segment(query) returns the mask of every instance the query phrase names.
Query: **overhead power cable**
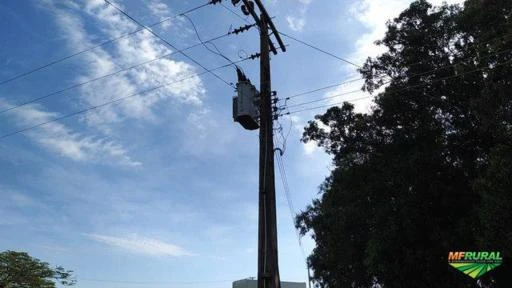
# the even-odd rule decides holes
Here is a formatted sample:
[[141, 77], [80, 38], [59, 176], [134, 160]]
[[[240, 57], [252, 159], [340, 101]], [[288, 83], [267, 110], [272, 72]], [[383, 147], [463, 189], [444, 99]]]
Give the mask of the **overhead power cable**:
[[[316, 50], [327, 55], [344, 62], [349, 64], [358, 68], [362, 68], [362, 66], [355, 63], [345, 58], [340, 57], [334, 54], [329, 52], [303, 40], [301, 40], [296, 37], [290, 35], [283, 32], [278, 33], [282, 35], [297, 42]], [[475, 44], [481, 45], [488, 44], [490, 43], [498, 40], [502, 41], [506, 38], [504, 37], [512, 36], [512, 33], [507, 33], [509, 34], [502, 35], [486, 41], [481, 43], [477, 43]], [[414, 63], [410, 64], [411, 66], [423, 63], [425, 61], [421, 61]]]
[[366, 99], [373, 97], [373, 95], [368, 95], [370, 96], [366, 96], [353, 99], [347, 99], [347, 100], [331, 104], [322, 105], [298, 110], [292, 111], [282, 114], [282, 116], [290, 115], [303, 112], [314, 110], [318, 109], [325, 108], [333, 107], [341, 105], [346, 102], [348, 102], [350, 103]]
[[[10, 78], [0, 81], [0, 85], [2, 85], [29, 75], [59, 63], [74, 57], [111, 43], [115, 42], [122, 39], [133, 35], [145, 29], [144, 28], [140, 28], [133, 31], [107, 40], [99, 43], [83, 50], [75, 52], [69, 55], [52, 61], [46, 64], [33, 68], [29, 70], [16, 75]], [[163, 19], [148, 26], [146, 26], [151, 28], [160, 25], [177, 17], [188, 14], [211, 4], [210, 2], [203, 4], [182, 12], [178, 14]]]
[[[354, 78], [356, 79], [351, 79], [340, 83], [334, 84], [329, 85], [311, 90], [292, 95], [282, 99], [280, 101], [293, 99], [294, 98], [299, 97], [320, 91], [340, 86], [346, 84], [359, 81], [366, 80], [363, 78]], [[498, 40], [502, 41], [507, 36], [512, 36], [512, 33], [503, 35], [484, 42], [479, 45], [481, 45], [490, 43]], [[439, 70], [439, 68], [431, 70], [411, 75], [409, 76], [412, 77], [421, 76], [431, 72]], [[508, 49], [480, 58], [482, 59], [486, 58], [500, 54], [510, 51], [510, 49]], [[378, 79], [388, 77], [390, 77], [384, 74], [375, 75], [375, 79]], [[456, 63], [441, 67], [442, 68], [448, 68], [460, 64], [461, 62]], [[415, 65], [423, 63], [425, 61], [419, 61], [408, 65]], [[280, 33], [287, 37], [290, 35], [284, 35], [284, 33]], [[298, 39], [297, 39], [297, 41], [303, 41]], [[473, 55], [472, 57], [477, 57]], [[294, 40], [296, 39], [291, 39]]]
[[[155, 32], [148, 27], [144, 25], [117, 6], [112, 4], [109, 0], [104, 0], [107, 4], [111, 6], [126, 17], [136, 24], [141, 27], [160, 40], [170, 47], [176, 50], [180, 50], [175, 46]], [[179, 52], [179, 53], [202, 68], [206, 71], [210, 70], [207, 68], [202, 64], [190, 56], [182, 51]], [[234, 84], [230, 83], [215, 73], [210, 71], [209, 73], [230, 87], [234, 88]]]
[[282, 155], [280, 151], [276, 149], [276, 161], [278, 165], [278, 169], [280, 174], [284, 192], [285, 196], [287, 202], [291, 217], [293, 226], [297, 239], [301, 253], [305, 262], [306, 267], [308, 275], [308, 281], [310, 281], [309, 266], [306, 253], [302, 242], [300, 234], [298, 230], [295, 226], [295, 219], [296, 215], [295, 211], [291, 197], [290, 190]]
[[358, 89], [354, 90], [346, 92], [333, 95], [328, 97], [324, 97], [319, 99], [314, 100], [300, 103], [296, 104], [289, 105], [286, 107], [290, 108], [293, 108], [306, 105], [323, 101], [337, 98], [341, 96], [352, 94], [356, 93], [361, 92], [361, 89]]
[[[141, 91], [125, 96], [118, 98], [96, 105], [54, 118], [47, 121], [41, 122], [27, 127], [0, 135], [0, 140], [14, 135], [46, 125], [55, 122], [72, 117], [77, 115], [84, 114], [97, 109], [135, 97], [135, 96], [149, 93], [173, 84], [174, 84], [199, 76], [209, 73], [211, 74], [212, 71], [218, 70], [229, 66], [232, 64], [226, 64], [209, 70], [198, 73], [194, 73], [188, 76], [175, 81], [163, 84]], [[251, 57], [246, 57], [248, 58], [240, 59], [234, 63], [239, 63], [247, 60], [251, 60]]]
[[2, 110], [0, 110], [0, 114], [7, 112], [44, 99], [54, 96], [73, 89], [89, 84], [93, 82], [107, 78], [118, 74], [124, 72], [149, 64], [162, 59], [167, 58], [178, 53], [203, 45], [203, 43], [209, 43], [228, 36], [232, 33], [230, 32], [207, 40], [202, 43], [197, 43], [191, 46], [184, 48], [179, 51], [173, 51], [149, 60], [118, 70], [114, 72], [110, 73], [78, 83], [72, 85], [67, 87], [26, 101]]
[[[401, 88], [395, 89], [386, 90], [386, 93], [394, 93], [423, 86], [438, 82], [450, 79], [454, 79], [465, 75], [489, 69], [489, 66], [480, 68], [468, 71], [455, 75], [444, 77], [437, 79], [432, 80], [432, 81], [415, 85], [412, 85]], [[369, 95], [364, 97], [348, 100], [341, 102], [325, 105], [307, 108], [299, 110], [291, 111], [280, 115], [289, 115], [302, 112], [307, 111], [323, 108], [336, 106], [341, 105], [345, 102], [351, 102], [369, 98], [374, 97], [373, 95]], [[512, 59], [495, 65], [492, 67], [494, 68], [501, 66], [512, 63]]]
[[[289, 97], [283, 98], [286, 100], [323, 90], [343, 85], [349, 83], [364, 80], [364, 78], [354, 79], [345, 81], [340, 83], [323, 87], [293, 95]], [[465, 59], [449, 65], [439, 67], [434, 69], [413, 74], [407, 77], [410, 78], [426, 75], [440, 70], [460, 65], [469, 60], [468, 58], [476, 57], [473, 55]], [[292, 107], [301, 106], [312, 103], [319, 102], [325, 100], [330, 99], [349, 94], [355, 93], [361, 91], [360, 89], [356, 90], [350, 91], [343, 93], [306, 102], [290, 105], [288, 107]], [[507, 53], [512, 51], [512, 49], [507, 49], [479, 58], [481, 59], [485, 59], [493, 56], [497, 56], [502, 54]], [[392, 80], [390, 80], [383, 82], [382, 85], [389, 84]], [[379, 76], [375, 78], [378, 79], [383, 78], [389, 76]]]
[[232, 14], [236, 16], [242, 20], [247, 23], [250, 23], [250, 21], [246, 18], [243, 17], [236, 12], [234, 11], [230, 8], [225, 5], [221, 2], [220, 5], [225, 9]]
[[361, 66], [351, 61], [344, 58], [338, 56], [325, 50], [318, 47], [310, 43], [308, 43], [295, 37], [279, 31], [278, 33], [286, 37], [295, 41], [311, 48], [327, 55], [346, 63], [356, 67], [358, 68], [362, 68]]
[[294, 94], [285, 98], [283, 99], [285, 100], [289, 100], [298, 97], [302, 96], [321, 91], [336, 87], [338, 87], [347, 84], [359, 81], [364, 80], [364, 78], [355, 78], [357, 79], [352, 79], [344, 81], [340, 83], [333, 84], [310, 90], [296, 94]]
[[195, 32], [196, 36], [200, 42], [204, 47], [206, 49], [212, 53], [219, 56], [223, 58], [232, 64], [235, 68], [239, 68], [235, 65], [234, 65], [232, 60], [228, 57], [223, 54], [214, 43], [208, 43], [211, 44], [214, 48], [216, 50], [213, 50], [209, 47], [207, 46], [207, 42], [204, 42], [201, 37], [196, 26], [194, 22], [191, 18], [186, 15], [183, 15], [191, 24]]

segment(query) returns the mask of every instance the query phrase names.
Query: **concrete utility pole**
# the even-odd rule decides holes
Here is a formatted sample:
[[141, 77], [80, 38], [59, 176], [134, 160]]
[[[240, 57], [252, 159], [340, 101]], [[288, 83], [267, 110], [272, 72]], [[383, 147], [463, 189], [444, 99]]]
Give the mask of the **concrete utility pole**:
[[266, 16], [262, 13], [260, 20], [260, 54], [261, 52], [260, 61], [260, 160], [259, 169], [260, 173], [259, 186], [259, 222], [258, 257], [258, 288], [280, 288], [280, 281], [278, 265], [278, 256], [275, 189], [274, 170], [273, 120], [272, 110], [270, 66], [269, 41]]
[[[258, 249], [258, 288], [280, 288], [280, 280], [278, 262], [278, 246], [277, 237], [276, 206], [274, 160], [273, 129], [273, 117], [271, 91], [270, 49], [275, 53], [275, 48], [270, 43], [268, 26], [274, 27], [260, 0], [255, 0], [261, 11], [259, 22], [260, 32], [260, 144], [260, 157], [259, 172], [260, 176], [259, 185], [259, 226]], [[274, 35], [280, 40], [278, 32], [274, 31]], [[282, 47], [284, 51], [284, 45]]]
[[[260, 132], [259, 181], [259, 209], [258, 232], [258, 288], [280, 288], [280, 280], [278, 262], [277, 226], [276, 219], [276, 205], [274, 165], [273, 124], [272, 96], [271, 83], [270, 58], [270, 51], [277, 55], [276, 47], [270, 39], [269, 30], [271, 30], [273, 35], [276, 39], [282, 51], [286, 50], [285, 46], [280, 37], [279, 33], [275, 27], [264, 6], [260, 0], [241, 0], [243, 2], [242, 11], [245, 15], [251, 15], [259, 27], [260, 33], [260, 112], [259, 122]], [[234, 5], [238, 4], [240, 0], [231, 0]], [[255, 3], [260, 12], [259, 16], [255, 10]]]

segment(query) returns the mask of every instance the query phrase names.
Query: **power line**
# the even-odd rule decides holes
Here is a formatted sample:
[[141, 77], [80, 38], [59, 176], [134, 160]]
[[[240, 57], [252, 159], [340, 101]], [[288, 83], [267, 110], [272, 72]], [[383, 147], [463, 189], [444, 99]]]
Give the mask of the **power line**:
[[279, 35], [280, 34], [286, 37], [311, 48], [327, 55], [339, 60], [356, 67], [359, 68], [363, 68], [359, 65], [353, 62], [344, 58], [338, 56], [334, 54], [320, 48], [310, 43], [308, 43], [295, 37], [289, 35], [285, 33], [279, 31]]
[[[0, 81], [0, 85], [8, 83], [15, 80], [29, 75], [59, 63], [71, 58], [93, 50], [100, 47], [117, 41], [122, 39], [133, 35], [145, 29], [141, 28], [135, 30], [111, 39], [104, 41], [85, 49], [71, 54], [55, 60], [27, 71], [19, 74], [10, 78]], [[162, 24], [179, 16], [187, 14], [202, 8], [211, 4], [209, 1], [208, 3], [200, 5], [180, 13], [170, 17], [168, 17], [159, 21], [149, 25], [148, 27], [154, 27]]]
[[352, 79], [344, 81], [340, 83], [333, 84], [310, 90], [296, 94], [294, 94], [283, 99], [288, 100], [289, 100], [294, 98], [306, 95], [320, 91], [325, 90], [336, 87], [341, 86], [345, 84], [351, 83], [359, 81], [364, 80], [364, 78], [355, 78], [357, 79]]
[[220, 2], [220, 5], [229, 12], [236, 16], [242, 20], [247, 23], [250, 23], [250, 21], [240, 15], [236, 12], [231, 9], [223, 4], [224, 3]]
[[[291, 200], [289, 188], [289, 184], [281, 161], [282, 161], [282, 157], [281, 153], [277, 153], [277, 157], [276, 157], [280, 174], [282, 182], [284, 192], [285, 196], [288, 206], [292, 221], [294, 224], [296, 215], [292, 200]], [[294, 227], [295, 233], [298, 230]], [[276, 150], [276, 152], [279, 152], [279, 150]]]
[[[297, 42], [309, 47], [334, 58], [349, 64], [358, 68], [363, 68], [359, 65], [351, 61], [324, 50], [314, 45], [303, 40], [301, 40], [296, 37], [294, 37], [283, 32], [278, 32], [282, 35]], [[481, 43], [476, 43], [474, 44], [482, 45], [490, 43], [498, 40], [502, 40], [507, 36], [512, 36], [512, 32], [508, 34], [502, 35]], [[410, 64], [411, 66], [423, 63], [425, 61], [421, 61], [414, 63]]]
[[354, 99], [350, 99], [340, 102], [318, 106], [302, 109], [289, 112], [282, 114], [283, 116], [288, 115], [290, 115], [307, 111], [309, 111], [324, 108], [332, 107], [341, 105], [346, 102], [353, 102], [362, 100], [367, 99], [373, 97], [371, 94], [370, 96], [366, 96]]
[[287, 141], [292, 129], [293, 123], [292, 119], [290, 119], [290, 123], [285, 137], [284, 132], [283, 134], [284, 129], [283, 125], [280, 122], [278, 117], [276, 120], [277, 124], [278, 122], [279, 127], [277, 130], [282, 139], [282, 149], [281, 153], [284, 154], [286, 153], [287, 143]]
[[[295, 219], [296, 215], [292, 199], [291, 200], [290, 190], [286, 173], [285, 167], [283, 161], [282, 154], [282, 150], [281, 153], [277, 153], [276, 158], [281, 179], [285, 196], [287, 201], [292, 221], [293, 226], [297, 239], [301, 253], [304, 259], [308, 275], [308, 281], [310, 282], [309, 266], [306, 253], [304, 248], [302, 242], [300, 234], [298, 230], [295, 226]], [[276, 152], [280, 151], [276, 149]]]
[[[394, 93], [410, 89], [419, 87], [446, 80], [451, 79], [457, 78], [465, 75], [481, 71], [490, 68], [486, 67], [476, 69], [465, 72], [455, 75], [445, 77], [433, 80], [429, 82], [415, 85], [407, 86], [402, 88], [396, 89], [387, 90], [386, 93]], [[325, 105], [307, 108], [299, 110], [288, 112], [281, 115], [289, 115], [302, 112], [307, 111], [323, 108], [337, 106], [342, 104], [345, 102], [350, 102], [357, 101], [373, 97], [375, 97], [371, 95], [354, 99], [336, 103]], [[504, 62], [494, 65], [493, 68], [501, 66], [512, 63], [512, 59]]]
[[[336, 84], [323, 87], [308, 91], [293, 95], [284, 99], [287, 100], [300, 96], [306, 95], [315, 92], [339, 86], [349, 83], [365, 79], [363, 78], [349, 80]], [[414, 77], [421, 76], [440, 70], [456, 66], [462, 64], [468, 60], [468, 58], [475, 57], [475, 55], [472, 55], [461, 61], [444, 66], [439, 67], [434, 69], [413, 74], [408, 76], [409, 79]], [[360, 89], [342, 93], [327, 97], [322, 97], [322, 98], [306, 102], [290, 105], [287, 107], [294, 107], [301, 106], [312, 103], [318, 102], [329, 99], [336, 98], [343, 95], [352, 94], [361, 91]], [[491, 54], [484, 57], [480, 57], [480, 59], [485, 59], [490, 57], [495, 56], [512, 51], [512, 49], [507, 49]], [[390, 78], [390, 80], [383, 82], [382, 85], [388, 84], [393, 81]], [[376, 79], [381, 79], [387, 76], [377, 76]]]
[[[156, 37], [162, 41], [170, 47], [176, 50], [180, 50], [168, 41], [159, 35], [148, 27], [144, 25], [140, 22], [134, 18], [118, 7], [114, 5], [108, 0], [104, 0], [107, 4], [111, 6], [119, 12], [125, 16], [133, 22], [142, 27], [151, 34]], [[199, 62], [182, 51], [178, 52], [202, 68], [206, 71], [214, 76], [218, 79], [223, 82], [230, 87], [234, 88], [234, 85], [225, 80], [221, 77], [215, 73], [212, 72], [207, 68]], [[213, 1], [210, 2], [213, 3]]]
[[[30, 130], [52, 123], [78, 115], [90, 112], [91, 111], [97, 109], [132, 98], [138, 95], [144, 94], [155, 91], [164, 87], [174, 84], [199, 76], [230, 66], [232, 64], [224, 64], [226, 65], [219, 66], [210, 70], [192, 74], [184, 78], [180, 79], [176, 81], [170, 82], [163, 84], [141, 91], [122, 97], [118, 98], [96, 105], [80, 110], [55, 118], [43, 122], [4, 134], [0, 136], [0, 140]], [[248, 57], [237, 61], [234, 63], [239, 63], [253, 58]]]
[[[512, 33], [507, 33], [480, 43], [476, 42], [467, 42], [470, 43], [466, 45], [473, 44], [479, 46], [485, 45], [499, 40], [502, 41], [507, 38], [506, 37], [512, 36]], [[408, 64], [406, 65], [411, 66], [421, 64], [429, 60], [422, 60], [420, 61], [419, 61]], [[486, 47], [481, 48], [476, 50], [477, 52], [486, 50]], [[379, 74], [381, 75], [375, 75], [375, 77], [383, 77], [387, 75]], [[477, 57], [477, 55], [473, 55], [473, 57]]]
[[232, 60], [228, 57], [223, 54], [214, 43], [210, 43], [214, 48], [217, 51], [215, 51], [211, 49], [206, 45], [207, 43], [202, 40], [197, 28], [194, 22], [191, 18], [186, 15], [183, 15], [191, 24], [195, 32], [196, 36], [201, 43], [205, 48], [206, 49], [212, 53], [219, 56], [223, 58], [229, 62], [237, 68], [239, 68], [235, 65], [234, 65]]
[[[336, 87], [346, 84], [363, 80], [366, 80], [363, 78], [354, 78], [356, 79], [351, 79], [343, 82], [329, 85], [325, 86], [315, 89], [296, 94], [284, 98], [284, 100], [289, 100], [298, 97], [306, 95], [320, 91]], [[424, 72], [413, 74], [408, 77], [420, 76], [440, 69], [441, 68], [448, 68], [459, 64], [465, 60], [452, 64]], [[507, 36], [512, 36], [512, 32], [511, 34], [506, 34], [481, 43], [479, 45], [487, 44], [499, 40], [503, 40]], [[507, 49], [481, 58], [486, 58], [503, 53], [510, 51], [510, 49]], [[376, 79], [380, 79], [388, 76], [384, 74], [376, 75], [375, 76]], [[419, 61], [414, 63], [409, 64], [410, 66], [420, 64], [426, 61]], [[469, 57], [476, 57], [474, 55]], [[289, 37], [288, 36], [281, 33], [285, 36]]]
[[360, 88], [355, 90], [350, 91], [342, 93], [341, 93], [327, 97], [325, 97], [318, 99], [310, 101], [300, 103], [291, 105], [288, 105], [288, 108], [292, 108], [307, 105], [313, 103], [319, 102], [331, 99], [338, 98], [338, 97], [350, 94], [361, 92]]
[[[93, 82], [107, 78], [115, 75], [121, 73], [149, 64], [161, 59], [169, 57], [180, 52], [181, 51], [172, 51], [172, 52], [159, 56], [150, 60], [145, 61], [119, 70], [114, 72], [110, 73], [94, 78], [88, 80], [83, 82], [77, 83], [62, 89], [32, 99], [2, 110], [0, 110], [0, 114], [10, 111], [47, 98], [54, 96], [73, 89], [89, 84]], [[212, 38], [203, 42], [208, 43], [228, 36], [232, 33], [228, 31], [228, 33]], [[193, 45], [180, 50], [183, 51], [189, 50], [198, 46], [203, 45], [202, 43], [197, 43]]]

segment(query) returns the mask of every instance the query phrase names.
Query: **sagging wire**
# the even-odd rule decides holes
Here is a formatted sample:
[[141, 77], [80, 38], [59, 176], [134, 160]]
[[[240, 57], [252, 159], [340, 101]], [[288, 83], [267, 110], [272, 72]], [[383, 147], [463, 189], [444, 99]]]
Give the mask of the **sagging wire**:
[[[235, 69], [239, 69], [243, 71], [243, 69], [234, 63], [235, 62], [221, 52], [220, 50], [214, 43], [210, 42], [204, 42], [202, 39], [194, 22], [188, 15], [180, 15], [186, 18], [191, 24], [195, 32], [197, 38], [208, 51], [223, 58], [230, 63]], [[250, 29], [250, 28], [254, 26], [255, 25], [249, 25], [249, 24], [233, 30], [229, 29], [229, 33], [232, 34], [237, 34], [245, 31]], [[213, 48], [212, 50], [207, 44], [210, 44]]]
[[[274, 151], [279, 153], [275, 153], [275, 157], [280, 175], [286, 200], [287, 202], [291, 218], [293, 224], [295, 221], [295, 217], [297, 216], [290, 193], [290, 189], [283, 160], [283, 156], [284, 152], [281, 148], [275, 148]], [[294, 229], [297, 239], [301, 253], [304, 259], [308, 276], [308, 282], [310, 288], [312, 279], [310, 272], [310, 269], [308, 259], [302, 242], [302, 238], [298, 229], [294, 225]], [[278, 142], [277, 136], [274, 139], [274, 143]]]

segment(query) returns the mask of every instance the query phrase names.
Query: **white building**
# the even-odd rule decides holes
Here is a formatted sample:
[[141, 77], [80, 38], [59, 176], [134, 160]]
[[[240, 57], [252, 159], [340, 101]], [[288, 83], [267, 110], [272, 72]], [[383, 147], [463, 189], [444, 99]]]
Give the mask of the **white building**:
[[[248, 278], [250, 279], [246, 279], [235, 281], [234, 280], [232, 288], [257, 288], [257, 280], [253, 278]], [[306, 288], [306, 283], [302, 282], [281, 282], [281, 288]]]

